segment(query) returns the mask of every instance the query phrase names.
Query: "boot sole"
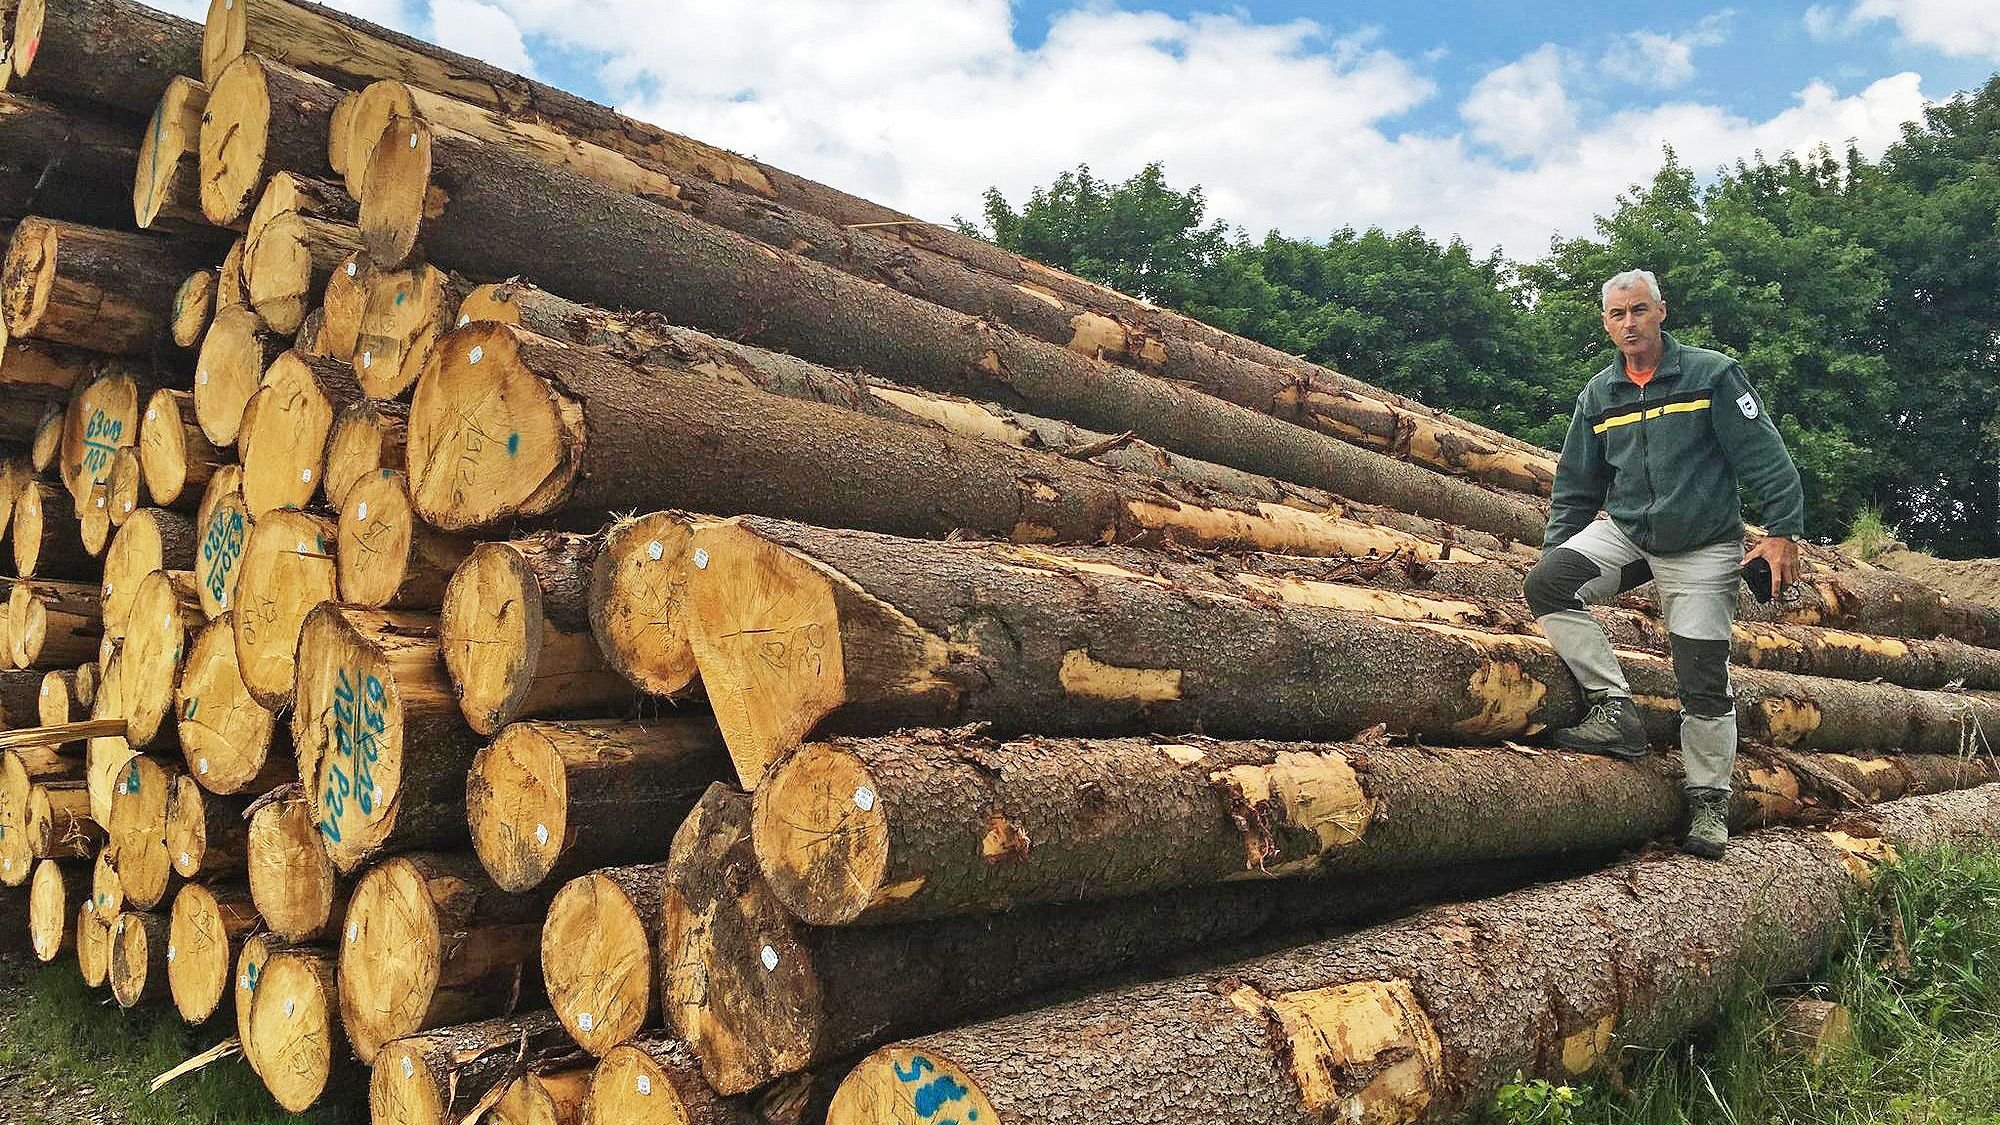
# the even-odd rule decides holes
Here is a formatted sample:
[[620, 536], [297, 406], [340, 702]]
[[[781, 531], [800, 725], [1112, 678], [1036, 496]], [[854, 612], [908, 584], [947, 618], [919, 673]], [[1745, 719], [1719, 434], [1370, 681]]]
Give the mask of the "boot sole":
[[1631, 762], [1641, 761], [1651, 755], [1650, 747], [1635, 748], [1624, 745], [1608, 745], [1567, 740], [1559, 733], [1553, 740], [1556, 747], [1573, 752], [1605, 756]]
[[1713, 845], [1690, 838], [1683, 838], [1680, 842], [1680, 847], [1683, 852], [1697, 857], [1712, 860], [1719, 860], [1724, 856], [1727, 844]]

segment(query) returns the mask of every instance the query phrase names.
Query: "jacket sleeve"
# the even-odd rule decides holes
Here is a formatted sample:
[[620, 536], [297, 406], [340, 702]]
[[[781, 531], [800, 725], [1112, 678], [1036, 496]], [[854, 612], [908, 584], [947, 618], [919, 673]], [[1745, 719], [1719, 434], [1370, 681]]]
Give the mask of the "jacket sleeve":
[[1605, 458], [1600, 437], [1593, 430], [1584, 397], [1580, 395], [1560, 455], [1552, 488], [1551, 503], [1542, 546], [1545, 551], [1558, 546], [1593, 522], [1606, 497], [1611, 474]]
[[1731, 366], [1715, 384], [1711, 420], [1720, 444], [1741, 482], [1747, 485], [1761, 501], [1764, 524], [1772, 535], [1793, 538], [1803, 537], [1805, 501], [1800, 475], [1769, 413], [1739, 364]]

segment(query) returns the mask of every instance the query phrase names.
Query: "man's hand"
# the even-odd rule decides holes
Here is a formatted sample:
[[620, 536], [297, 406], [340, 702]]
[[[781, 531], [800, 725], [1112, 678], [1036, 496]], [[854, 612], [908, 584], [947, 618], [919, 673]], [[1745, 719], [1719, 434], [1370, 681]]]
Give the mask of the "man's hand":
[[1773, 598], [1779, 597], [1784, 589], [1799, 580], [1800, 574], [1798, 543], [1790, 538], [1769, 535], [1746, 554], [1745, 563], [1762, 558], [1770, 565], [1772, 584], [1770, 593]]

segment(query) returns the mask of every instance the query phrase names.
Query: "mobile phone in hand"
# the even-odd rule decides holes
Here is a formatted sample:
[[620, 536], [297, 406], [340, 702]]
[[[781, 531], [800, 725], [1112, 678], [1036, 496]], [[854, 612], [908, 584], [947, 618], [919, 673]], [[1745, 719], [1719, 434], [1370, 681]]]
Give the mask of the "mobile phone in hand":
[[1743, 580], [1754, 598], [1761, 603], [1769, 603], [1773, 596], [1772, 588], [1773, 578], [1771, 567], [1767, 559], [1760, 557], [1752, 560], [1741, 568], [1740, 572]]

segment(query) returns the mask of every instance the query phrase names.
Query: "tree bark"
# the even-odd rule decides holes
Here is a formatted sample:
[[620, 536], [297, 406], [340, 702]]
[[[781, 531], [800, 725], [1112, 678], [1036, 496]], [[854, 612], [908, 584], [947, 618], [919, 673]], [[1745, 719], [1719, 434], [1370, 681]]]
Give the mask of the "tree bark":
[[12, 221], [31, 215], [41, 215], [99, 227], [122, 228], [131, 226], [131, 216], [122, 187], [138, 155], [130, 129], [91, 112], [65, 108], [11, 93], [0, 93], [0, 166], [0, 216]]
[[[384, 470], [357, 480], [347, 492], [336, 530], [336, 555], [341, 601], [357, 607], [436, 610], [446, 603], [448, 584], [475, 546], [471, 538], [439, 531], [415, 517], [408, 498], [406, 479], [400, 471]], [[449, 623], [441, 623], [441, 639], [447, 647], [446, 668], [451, 668]], [[474, 727], [488, 734], [493, 728]]]
[[173, 903], [168, 934], [171, 955], [167, 970], [171, 995], [184, 1023], [203, 1024], [216, 1014], [224, 998], [229, 995], [231, 973], [246, 940], [260, 921], [246, 889], [239, 885], [190, 883], [181, 889]]
[[[1525, 540], [1538, 538], [1543, 517], [1534, 507], [1128, 369], [1116, 367], [757, 244], [645, 200], [611, 191], [571, 173], [530, 164], [473, 141], [431, 133], [420, 123], [408, 127], [420, 143], [378, 146], [362, 211], [363, 236], [372, 257], [393, 262], [409, 256], [408, 231], [398, 234], [395, 206], [415, 200], [422, 244], [431, 259], [495, 277], [532, 271], [551, 288], [576, 298], [658, 311], [691, 325], [738, 336], [834, 366], [862, 366], [887, 377], [940, 390], [983, 396], [1113, 433], [1127, 430], [1179, 452]], [[647, 255], [605, 255], [607, 229], [648, 245]], [[434, 186], [449, 200], [432, 218], [420, 204]]]
[[195, 405], [191, 391], [160, 389], [149, 398], [140, 424], [137, 449], [147, 494], [160, 507], [183, 507], [198, 498], [226, 457], [208, 440], [195, 420]]
[[189, 272], [199, 267], [206, 252], [199, 243], [29, 216], [16, 225], [0, 275], [10, 337], [39, 339], [114, 355], [145, 355], [169, 341], [173, 298]]
[[628, 713], [641, 697], [631, 684], [613, 673], [592, 632], [585, 593], [601, 539], [546, 533], [528, 539], [479, 545], [462, 559], [443, 596], [440, 626], [443, 657], [466, 721], [475, 730], [488, 735], [519, 719]]
[[319, 490], [327, 437], [337, 410], [364, 397], [348, 365], [328, 357], [312, 357], [291, 349], [277, 357], [261, 377], [259, 388], [246, 403], [237, 435], [238, 456], [243, 467], [243, 499], [251, 516], [258, 519], [274, 509], [303, 507]]
[[166, 849], [176, 874], [188, 879], [201, 878], [206, 881], [235, 880], [243, 878], [247, 870], [248, 826], [244, 816], [245, 800], [207, 794], [196, 778], [184, 774], [175, 779], [167, 810], [165, 829]]
[[367, 394], [376, 399], [403, 398], [423, 371], [439, 338], [453, 327], [458, 308], [471, 288], [468, 283], [420, 261], [405, 269], [376, 269], [369, 275], [352, 358], [355, 373]]
[[658, 1013], [652, 963], [659, 936], [664, 863], [603, 868], [567, 882], [551, 901], [541, 935], [541, 970], [552, 1008], [571, 1038], [591, 1054], [600, 1057], [656, 1020]]
[[322, 478], [327, 501], [337, 509], [345, 508], [347, 495], [359, 481], [383, 471], [401, 472], [404, 468], [404, 447], [407, 430], [408, 404], [364, 399], [343, 409], [337, 417], [327, 442], [326, 463]]
[[666, 1031], [647, 1031], [607, 1051], [595, 1071], [588, 1098], [588, 1120], [600, 1122], [619, 1121], [630, 1122], [683, 1121], [691, 1125], [760, 1125], [769, 1119], [756, 1114], [749, 1098], [722, 1097], [705, 1081], [699, 1061], [688, 1044]]
[[504, 1085], [538, 1059], [561, 1052], [567, 1044], [553, 1013], [541, 1010], [422, 1032], [395, 1040], [383, 1047], [386, 1063], [372, 1068], [367, 1095], [373, 1121], [444, 1125], [463, 1120], [475, 1106], [489, 1103], [495, 1088]]
[[481, 741], [465, 724], [440, 664], [436, 616], [394, 611], [367, 611], [329, 604], [312, 611], [299, 635], [297, 703], [290, 722], [299, 770], [324, 847], [337, 869], [350, 874], [383, 849], [466, 843], [465, 788], [467, 771]]
[[[45, 580], [18, 580], [8, 596], [11, 655], [16, 667], [30, 669], [73, 666], [96, 657], [103, 632], [100, 587], [86, 583]], [[57, 722], [68, 722], [66, 707]], [[19, 716], [13, 721], [19, 725], [24, 720]]]
[[[298, 680], [296, 655], [308, 612], [321, 603], [334, 601], [337, 594], [333, 549], [335, 538], [333, 521], [300, 511], [279, 508], [254, 521], [237, 568], [232, 610], [239, 671], [254, 700], [275, 712], [292, 701]], [[301, 769], [300, 777], [310, 783], [309, 771]]]
[[[991, 722], [997, 735], [1023, 731], [1078, 734], [1200, 730], [1222, 737], [1343, 738], [1379, 723], [1398, 733], [1454, 741], [1514, 738], [1570, 722], [1582, 705], [1573, 679], [1545, 641], [1217, 589], [1194, 589], [1041, 550], [1033, 556], [1006, 546], [905, 540], [743, 517], [695, 531], [690, 544], [707, 553], [708, 567], [693, 570], [688, 593], [695, 651], [709, 697], [745, 784], [760, 780], [774, 757], [816, 733], [878, 733], [906, 726]], [[1745, 669], [1733, 677], [1742, 736], [1792, 748], [1956, 753], [1968, 724], [2000, 722], [2000, 706], [1978, 698]], [[1671, 667], [1664, 659], [1628, 653], [1624, 663], [1655, 743], [1671, 745], [1679, 723]]]
[[506, 894], [489, 883], [470, 854], [404, 853], [371, 868], [357, 883], [340, 950], [340, 1010], [356, 1056], [371, 1064], [386, 1043], [422, 1031], [500, 1015], [515, 1008], [519, 1000], [539, 994], [538, 941], [544, 898]]
[[279, 728], [274, 715], [251, 696], [240, 675], [232, 619], [226, 614], [198, 629], [190, 646], [175, 700], [179, 742], [190, 773], [205, 789], [218, 794], [261, 793], [292, 777], [295, 766], [287, 744], [273, 745]]
[[337, 992], [334, 959], [326, 950], [295, 946], [271, 952], [262, 965], [252, 1004], [249, 1033], [255, 1040], [259, 1075], [277, 1103], [288, 1112], [301, 1113], [315, 1104], [330, 1085], [336, 1071], [347, 1068], [340, 1047], [345, 1037], [342, 1016], [336, 1006]]
[[265, 369], [286, 348], [283, 338], [269, 331], [255, 313], [244, 307], [223, 304], [219, 295], [217, 309], [199, 353], [193, 393], [196, 417], [206, 438], [216, 447], [234, 446], [246, 405], [257, 388]]
[[706, 787], [726, 774], [727, 763], [718, 733], [707, 715], [663, 716], [644, 721], [594, 720], [518, 722], [505, 728], [475, 758], [466, 780], [467, 817], [475, 849], [487, 872], [503, 890], [519, 892], [612, 864], [636, 862], [661, 855], [665, 826], [678, 824]]
[[[208, 102], [208, 87], [192, 78], [176, 74], [154, 107], [134, 161], [132, 216], [140, 228], [211, 228], [200, 204], [201, 185], [199, 151], [202, 117]], [[177, 342], [191, 347], [193, 339], [180, 340], [177, 332]]]
[[605, 352], [558, 343], [506, 325], [478, 322], [451, 332], [412, 402], [408, 456], [416, 508], [427, 519], [449, 529], [478, 528], [510, 517], [543, 516], [595, 526], [609, 510], [671, 506], [703, 511], [783, 512], [832, 524], [939, 537], [967, 530], [1024, 541], [1181, 543], [1314, 554], [1359, 555], [1397, 551], [1438, 558], [1443, 546], [1334, 515], [1204, 493], [1038, 451], [1023, 450], [863, 415], [827, 404], [787, 399], [715, 379], [698, 368], [634, 367]]
[[[1235, 879], [1352, 875], [1538, 854], [1626, 848], [1672, 832], [1682, 817], [1679, 773], [1667, 763], [1626, 764], [1598, 757], [1506, 749], [1409, 747], [1370, 742], [1331, 744], [1030, 738], [1004, 743], [931, 732], [807, 744], [771, 775], [755, 794], [754, 843], [771, 890], [802, 920], [817, 925], [870, 924], [996, 911], [1027, 903], [1118, 897]], [[1782, 755], [1765, 763], [1753, 747], [1739, 761], [1737, 822], [1780, 815], [1790, 821], [1849, 803], [1817, 780], [1832, 771], [1869, 801], [1902, 797], [1913, 780], [1965, 789], [2000, 779], [1993, 763], [1944, 755], [1911, 755], [1908, 773], [1900, 760], [1798, 755], [1816, 769], [1801, 776]]]
[[1727, 862], [1651, 855], [1586, 877], [1420, 914], [1412, 919], [1209, 972], [1139, 986], [888, 1047], [869, 1057], [843, 1084], [828, 1115], [832, 1125], [916, 1119], [893, 1109], [921, 1089], [938, 1111], [1008, 1125], [1074, 1120], [1078, 1114], [1120, 1121], [1219, 1120], [1271, 1125], [1344, 1119], [1410, 1122], [1459, 1119], [1518, 1073], [1564, 1081], [1615, 1062], [1614, 1046], [1664, 1047], [1712, 1015], [1734, 989], [1791, 980], [1827, 955], [1845, 922], [1847, 900], [1885, 854], [1944, 843], [1990, 840], [2000, 829], [2000, 795], [1990, 788], [1883, 805], [1829, 833], [1775, 829], [1732, 844]]
[[335, 934], [346, 909], [352, 886], [341, 882], [319, 843], [310, 808], [297, 785], [287, 785], [260, 800], [250, 816], [247, 838], [248, 883], [259, 914], [272, 931], [289, 942], [316, 941]]
[[163, 998], [168, 994], [167, 919], [164, 914], [128, 910], [120, 914], [112, 929], [109, 978], [112, 995], [120, 1007], [128, 1009]]
[[[56, 404], [59, 411], [77, 385], [86, 383], [114, 361], [98, 353], [37, 340], [10, 338], [5, 343], [4, 353], [0, 355], [0, 387], [4, 387], [10, 400]], [[10, 422], [7, 440], [19, 440], [20, 428]], [[46, 463], [35, 466], [36, 473], [46, 472]]]
[[175, 76], [195, 73], [200, 60], [201, 26], [129, 0], [22, 0], [14, 20], [11, 89], [16, 92], [105, 105], [142, 116], [149, 114]]
[[252, 210], [268, 178], [283, 170], [318, 176], [326, 167], [326, 137], [341, 91], [329, 83], [269, 59], [246, 54], [210, 80], [200, 139], [201, 207], [208, 221], [219, 226], [236, 223]]

